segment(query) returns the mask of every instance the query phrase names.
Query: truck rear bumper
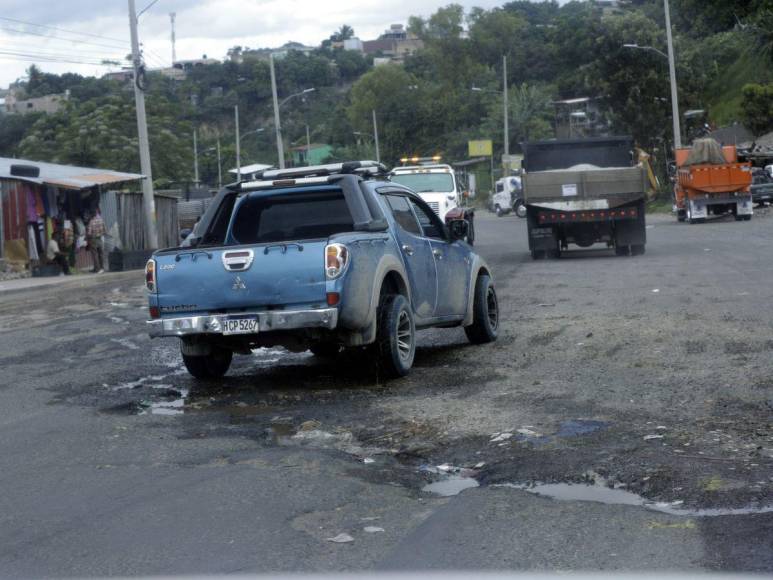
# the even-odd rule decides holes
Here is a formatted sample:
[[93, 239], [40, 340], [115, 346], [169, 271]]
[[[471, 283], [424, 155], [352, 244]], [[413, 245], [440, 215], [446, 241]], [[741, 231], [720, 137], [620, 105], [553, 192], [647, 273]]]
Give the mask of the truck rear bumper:
[[[283, 330], [293, 330], [305, 328], [317, 328], [332, 329], [336, 328], [338, 319], [338, 311], [335, 307], [326, 309], [292, 310], [277, 310], [248, 313], [238, 313], [237, 317], [254, 316], [258, 319], [259, 333]], [[224, 323], [228, 318], [228, 314], [203, 315], [169, 318], [147, 321], [150, 337], [179, 337], [204, 334], [222, 334]]]

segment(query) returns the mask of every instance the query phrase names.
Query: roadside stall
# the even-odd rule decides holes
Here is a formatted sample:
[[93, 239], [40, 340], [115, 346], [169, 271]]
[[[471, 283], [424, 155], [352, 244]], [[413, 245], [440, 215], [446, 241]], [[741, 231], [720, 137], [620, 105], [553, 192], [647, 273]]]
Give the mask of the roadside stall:
[[[50, 239], [55, 238], [61, 251], [66, 257], [71, 268], [82, 271], [88, 271], [107, 263], [105, 255], [100, 261], [92, 248], [97, 247], [100, 253], [104, 252], [103, 244], [89, 246], [87, 231], [90, 220], [96, 216], [101, 217], [100, 206], [107, 187], [143, 179], [142, 175], [92, 168], [87, 168], [0, 157], [0, 258], [17, 269], [29, 269], [33, 275], [50, 275], [56, 271], [46, 258], [46, 250]], [[108, 241], [112, 238], [121, 239], [117, 225], [105, 223], [102, 237]]]

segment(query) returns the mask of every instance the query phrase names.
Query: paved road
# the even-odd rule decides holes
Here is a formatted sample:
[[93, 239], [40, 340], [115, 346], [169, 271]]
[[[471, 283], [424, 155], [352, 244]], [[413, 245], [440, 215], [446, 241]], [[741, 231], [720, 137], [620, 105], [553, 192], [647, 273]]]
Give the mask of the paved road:
[[[500, 342], [473, 348], [458, 329], [425, 332], [410, 378], [384, 383], [356, 356], [324, 364], [308, 354], [263, 350], [239, 359], [221, 384], [196, 384], [183, 372], [175, 342], [151, 342], [144, 334], [145, 307], [140, 275], [0, 296], [0, 575], [8, 577], [126, 575], [292, 571], [467, 569], [571, 570], [773, 570], [773, 411], [772, 218], [762, 215], [747, 224], [723, 221], [697, 226], [678, 225], [666, 216], [651, 218], [646, 256], [620, 259], [605, 250], [571, 251], [559, 261], [530, 261], [523, 219], [479, 216], [479, 249], [495, 268], [503, 313]], [[354, 537], [350, 544], [327, 541], [342, 532]]]

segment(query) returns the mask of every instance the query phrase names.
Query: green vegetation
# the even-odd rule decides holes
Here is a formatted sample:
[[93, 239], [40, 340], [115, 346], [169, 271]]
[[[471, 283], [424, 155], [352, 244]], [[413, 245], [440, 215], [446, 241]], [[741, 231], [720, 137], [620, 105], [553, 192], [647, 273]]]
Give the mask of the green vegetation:
[[[441, 154], [447, 159], [465, 159], [468, 139], [491, 138], [497, 154], [503, 150], [502, 113], [502, 56], [508, 56], [510, 151], [517, 151], [524, 140], [555, 136], [556, 100], [592, 96], [599, 109], [599, 120], [613, 133], [633, 135], [640, 146], [655, 153], [669, 146], [671, 127], [667, 62], [655, 52], [623, 48], [626, 43], [666, 50], [662, 0], [633, 0], [620, 11], [605, 11], [591, 2], [534, 2], [516, 0], [490, 10], [448, 5], [426, 18], [410, 17], [409, 30], [423, 40], [424, 48], [407, 57], [404, 63], [373, 67], [373, 58], [339, 48], [342, 41], [356, 35], [345, 23], [309, 55], [294, 51], [276, 62], [280, 99], [313, 87], [316, 91], [289, 100], [281, 109], [284, 142], [288, 148], [305, 144], [307, 125], [313, 141], [332, 145], [332, 159], [373, 157], [372, 110], [377, 113], [382, 160], [392, 164], [403, 155]], [[180, 82], [152, 72], [147, 74], [149, 123], [155, 180], [165, 183], [191, 181], [193, 170], [193, 129], [198, 130], [200, 175], [206, 183], [217, 181], [216, 142], [221, 141], [224, 171], [235, 165], [234, 106], [239, 104], [242, 162], [276, 162], [269, 68], [266, 60], [236, 46], [228, 52], [243, 61], [196, 67]], [[758, 134], [770, 130], [773, 69], [773, 0], [732, 0], [720, 2], [672, 0], [681, 109], [705, 108], [713, 125], [743, 122]], [[31, 97], [70, 90], [69, 104], [56, 115], [0, 116], [0, 154], [138, 171], [133, 98], [130, 85], [72, 74], [49, 75], [32, 66], [24, 92]], [[658, 160], [653, 164], [658, 172], [665, 164]]]

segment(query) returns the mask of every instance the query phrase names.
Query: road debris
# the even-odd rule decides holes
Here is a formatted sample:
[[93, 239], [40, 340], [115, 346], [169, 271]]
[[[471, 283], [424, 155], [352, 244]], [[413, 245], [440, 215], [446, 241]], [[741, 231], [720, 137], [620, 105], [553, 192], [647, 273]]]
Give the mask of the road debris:
[[341, 533], [331, 538], [327, 538], [327, 541], [335, 543], [349, 543], [354, 541], [354, 538], [350, 535], [345, 533]]
[[646, 435], [642, 438], [646, 441], [648, 440], [663, 439], [665, 435], [657, 434], [648, 434], [650, 435]]
[[384, 528], [376, 526], [365, 526], [363, 529], [364, 532], [369, 533], [374, 533], [385, 532]]
[[509, 432], [506, 432], [498, 434], [494, 434], [490, 442], [493, 443], [505, 441], [513, 437], [513, 433]]

